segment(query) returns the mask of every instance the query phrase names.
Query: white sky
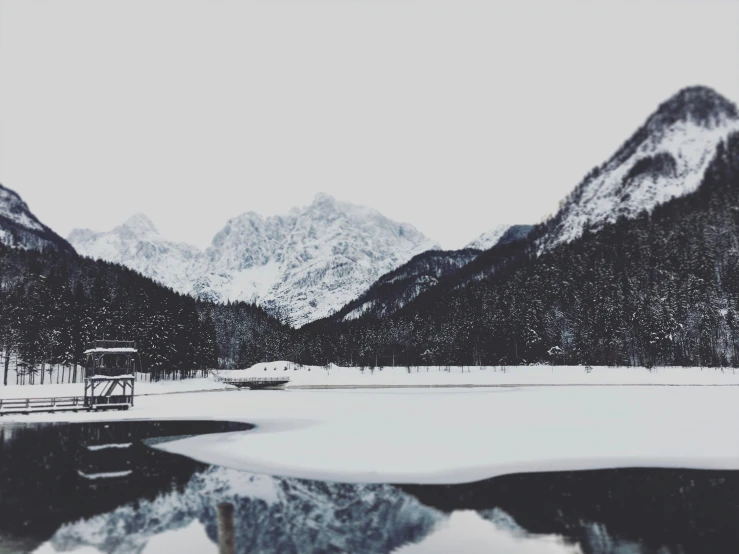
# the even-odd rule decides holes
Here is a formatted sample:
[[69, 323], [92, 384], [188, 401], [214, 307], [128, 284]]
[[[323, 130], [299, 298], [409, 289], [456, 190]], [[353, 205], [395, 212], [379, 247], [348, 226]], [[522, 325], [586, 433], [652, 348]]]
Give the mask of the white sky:
[[230, 217], [251, 209], [267, 216], [309, 203], [319, 190], [343, 200], [371, 206], [393, 219], [409, 222], [448, 248], [459, 247], [498, 223], [535, 223], [556, 210], [558, 203], [590, 169], [611, 155], [661, 102], [686, 85], [707, 84], [733, 101], [739, 100], [739, 2], [695, 0], [588, 1], [556, 0], [495, 2], [459, 0], [210, 1], [200, 0], [53, 1], [0, 1], [0, 183], [19, 192], [39, 218], [65, 237], [74, 226], [108, 230], [139, 210], [150, 216], [164, 236], [205, 247]]

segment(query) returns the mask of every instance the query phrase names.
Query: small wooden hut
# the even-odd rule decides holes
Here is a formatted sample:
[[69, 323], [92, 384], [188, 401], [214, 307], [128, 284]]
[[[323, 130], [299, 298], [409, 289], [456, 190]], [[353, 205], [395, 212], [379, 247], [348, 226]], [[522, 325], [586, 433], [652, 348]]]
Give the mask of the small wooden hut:
[[126, 409], [133, 405], [135, 373], [140, 366], [140, 361], [137, 348], [134, 341], [107, 340], [95, 340], [84, 353], [86, 357], [84, 384], [85, 388], [84, 401], [85, 406], [91, 409], [102, 408], [115, 408]]

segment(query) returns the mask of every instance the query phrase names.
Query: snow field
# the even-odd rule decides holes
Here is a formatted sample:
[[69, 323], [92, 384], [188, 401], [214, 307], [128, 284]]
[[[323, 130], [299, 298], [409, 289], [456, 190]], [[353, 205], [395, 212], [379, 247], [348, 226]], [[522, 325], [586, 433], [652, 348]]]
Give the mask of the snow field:
[[[739, 372], [732, 368], [702, 368], [668, 367], [651, 369], [631, 367], [594, 367], [588, 372], [581, 366], [537, 366], [481, 367], [473, 366], [444, 368], [436, 366], [404, 367], [386, 367], [373, 369], [330, 365], [328, 369], [322, 366], [303, 366], [287, 361], [275, 361], [256, 364], [248, 369], [238, 370], [213, 370], [220, 377], [290, 377], [287, 389], [312, 388], [476, 387], [554, 385], [693, 385], [698, 386], [739, 385]], [[218, 381], [214, 377], [148, 382], [144, 374], [138, 374], [135, 389], [136, 396], [172, 393], [236, 389]], [[44, 385], [15, 385], [12, 371], [9, 386], [0, 386], [0, 398], [79, 396], [83, 395], [83, 383], [55, 384], [51, 378]]]

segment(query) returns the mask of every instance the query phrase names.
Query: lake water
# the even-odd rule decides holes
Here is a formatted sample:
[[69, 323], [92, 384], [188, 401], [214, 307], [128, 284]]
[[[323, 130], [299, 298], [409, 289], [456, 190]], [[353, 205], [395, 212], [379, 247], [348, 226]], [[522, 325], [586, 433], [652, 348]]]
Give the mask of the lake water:
[[739, 552], [739, 472], [633, 469], [511, 475], [465, 485], [408, 485], [344, 484], [260, 475], [207, 465], [154, 449], [151, 445], [174, 437], [217, 432], [242, 432], [252, 427], [247, 424], [199, 421], [132, 422], [56, 424], [13, 424], [0, 426], [0, 552], [71, 552], [87, 547], [105, 553], [156, 552], [154, 545], [174, 545], [178, 552], [216, 551], [217, 533], [216, 504], [225, 501], [234, 503], [237, 552], [286, 554], [295, 553], [372, 553], [491, 552], [581, 552], [589, 554], [715, 554]]

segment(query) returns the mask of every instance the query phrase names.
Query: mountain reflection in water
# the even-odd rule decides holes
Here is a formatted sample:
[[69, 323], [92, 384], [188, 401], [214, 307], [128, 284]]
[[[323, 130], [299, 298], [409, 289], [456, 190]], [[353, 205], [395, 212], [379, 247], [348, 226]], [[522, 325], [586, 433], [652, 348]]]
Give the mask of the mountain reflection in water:
[[199, 463], [150, 448], [144, 443], [160, 437], [246, 429], [250, 426], [215, 422], [129, 422], [120, 424], [26, 425], [0, 427], [0, 551], [50, 553], [88, 549], [84, 552], [124, 553], [217, 551], [217, 503], [225, 501], [234, 503], [237, 552], [252, 553], [449, 553], [503, 552], [510, 553], [658, 554], [739, 552], [739, 535], [734, 527], [739, 515], [739, 477], [733, 472], [666, 470], [610, 470], [512, 475], [466, 485], [410, 485], [344, 484], [253, 474]]

